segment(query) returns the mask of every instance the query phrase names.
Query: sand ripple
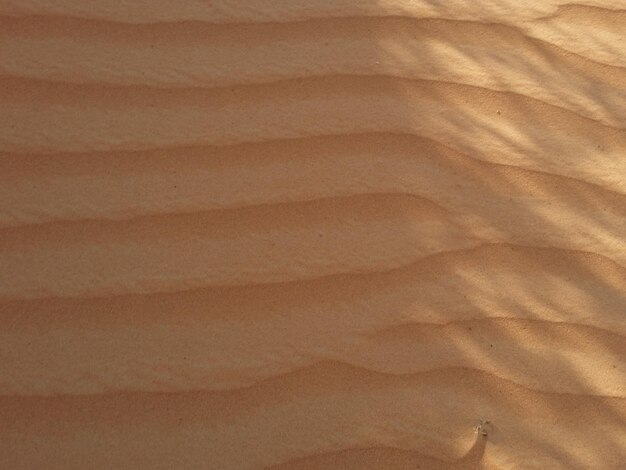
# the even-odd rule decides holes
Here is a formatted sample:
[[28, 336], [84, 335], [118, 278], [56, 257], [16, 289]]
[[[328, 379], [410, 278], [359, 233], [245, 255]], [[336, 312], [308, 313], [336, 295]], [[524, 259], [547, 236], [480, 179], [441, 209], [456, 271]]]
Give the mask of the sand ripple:
[[[626, 4], [616, 0], [595, 0], [579, 6], [558, 1], [430, 1], [282, 0], [153, 2], [0, 0], [0, 468], [69, 468], [362, 469], [449, 468], [618, 469], [626, 459], [626, 321], [626, 49]], [[482, 417], [490, 420], [487, 439], [472, 430]]]

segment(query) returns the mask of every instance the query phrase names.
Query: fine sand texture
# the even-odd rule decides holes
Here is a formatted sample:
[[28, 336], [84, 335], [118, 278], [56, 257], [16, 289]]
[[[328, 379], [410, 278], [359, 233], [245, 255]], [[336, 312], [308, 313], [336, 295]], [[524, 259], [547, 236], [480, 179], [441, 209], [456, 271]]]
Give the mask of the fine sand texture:
[[616, 470], [626, 468], [626, 0], [587, 0], [574, 4], [553, 0], [0, 0], [0, 469], [215, 469], [219, 470], [570, 469]]

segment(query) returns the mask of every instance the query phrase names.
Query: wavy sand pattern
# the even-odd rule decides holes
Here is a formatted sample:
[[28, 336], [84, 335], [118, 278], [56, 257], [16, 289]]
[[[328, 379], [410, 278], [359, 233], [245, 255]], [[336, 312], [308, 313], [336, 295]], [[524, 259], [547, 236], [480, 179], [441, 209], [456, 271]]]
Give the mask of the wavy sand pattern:
[[[550, 1], [321, 0], [167, 1], [0, 0], [0, 468], [379, 469], [619, 469], [626, 461], [626, 175], [626, 1], [591, 0], [579, 5]], [[481, 417], [491, 420], [486, 439], [472, 432]]]

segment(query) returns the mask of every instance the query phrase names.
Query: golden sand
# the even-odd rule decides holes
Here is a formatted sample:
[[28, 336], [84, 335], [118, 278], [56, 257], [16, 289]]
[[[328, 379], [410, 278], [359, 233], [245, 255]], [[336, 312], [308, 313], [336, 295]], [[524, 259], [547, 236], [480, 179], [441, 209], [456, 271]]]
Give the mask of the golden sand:
[[0, 468], [5, 469], [449, 469], [620, 469], [626, 461], [626, 5], [620, 0], [590, 0], [581, 5], [552, 0], [324, 0], [170, 1], [0, 0]]

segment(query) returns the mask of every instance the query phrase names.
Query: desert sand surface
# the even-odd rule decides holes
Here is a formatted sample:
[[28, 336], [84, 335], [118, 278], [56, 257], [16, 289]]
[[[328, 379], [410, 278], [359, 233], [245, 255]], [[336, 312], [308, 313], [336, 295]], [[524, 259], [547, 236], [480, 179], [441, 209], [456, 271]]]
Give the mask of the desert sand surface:
[[[179, 0], [0, 0], [0, 469], [586, 469], [626, 469], [626, 1], [592, 0], [575, 5], [558, 0]], [[485, 437], [473, 428], [485, 419]]]

